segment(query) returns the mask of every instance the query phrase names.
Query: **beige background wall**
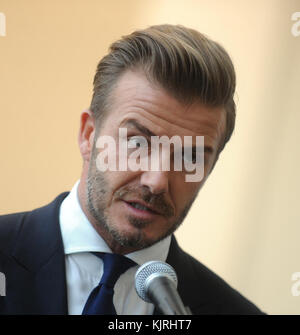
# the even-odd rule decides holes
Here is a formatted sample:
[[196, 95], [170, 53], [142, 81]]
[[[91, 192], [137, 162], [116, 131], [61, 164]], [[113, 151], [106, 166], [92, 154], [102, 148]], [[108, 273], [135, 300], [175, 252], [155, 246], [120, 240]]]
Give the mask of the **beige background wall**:
[[121, 36], [139, 28], [161, 23], [183, 24], [197, 29], [223, 44], [231, 55], [236, 67], [238, 81], [237, 92], [238, 113], [235, 133], [183, 226], [176, 233], [182, 246], [268, 313], [275, 314], [300, 314], [300, 297], [291, 295], [292, 273], [300, 271], [300, 200], [300, 160], [299, 156], [300, 130], [300, 36], [296, 37], [291, 34], [291, 14], [300, 11], [300, 0], [197, 0], [118, 0], [0, 0], [0, 12], [6, 13], [6, 37], [0, 37], [0, 135], [1, 151], [0, 184], [0, 214], [33, 209], [49, 202], [59, 193], [70, 189], [79, 176], [81, 168], [81, 160], [77, 146], [77, 135], [80, 112], [89, 105], [92, 89], [92, 80], [97, 62], [105, 54], [110, 43]]

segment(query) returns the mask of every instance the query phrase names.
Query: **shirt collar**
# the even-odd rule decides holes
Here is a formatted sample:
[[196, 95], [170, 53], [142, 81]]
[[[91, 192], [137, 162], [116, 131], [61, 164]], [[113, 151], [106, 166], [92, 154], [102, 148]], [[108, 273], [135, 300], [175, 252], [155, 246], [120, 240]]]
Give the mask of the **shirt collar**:
[[[69, 254], [83, 252], [112, 252], [102, 237], [97, 232], [87, 218], [80, 205], [77, 194], [78, 186], [80, 181], [77, 181], [68, 196], [64, 200], [61, 205], [59, 218], [65, 254]], [[140, 265], [151, 260], [156, 260], [165, 261], [167, 257], [171, 240], [170, 235], [164, 239], [156, 243], [150, 247], [127, 254], [126, 256]]]

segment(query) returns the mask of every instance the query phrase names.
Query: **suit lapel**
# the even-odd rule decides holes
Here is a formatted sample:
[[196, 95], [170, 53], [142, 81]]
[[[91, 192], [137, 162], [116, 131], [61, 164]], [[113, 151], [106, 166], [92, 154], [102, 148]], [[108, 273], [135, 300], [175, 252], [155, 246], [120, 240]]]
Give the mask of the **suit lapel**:
[[12, 252], [12, 257], [19, 266], [13, 266], [15, 273], [11, 276], [14, 300], [14, 304], [18, 304], [18, 308], [21, 313], [22, 306], [26, 306], [26, 314], [67, 314], [67, 302], [64, 249], [59, 224], [59, 210], [61, 203], [68, 193], [64, 193], [57, 197], [53, 202], [46, 206], [25, 214], [22, 224], [20, 227], [15, 246]]

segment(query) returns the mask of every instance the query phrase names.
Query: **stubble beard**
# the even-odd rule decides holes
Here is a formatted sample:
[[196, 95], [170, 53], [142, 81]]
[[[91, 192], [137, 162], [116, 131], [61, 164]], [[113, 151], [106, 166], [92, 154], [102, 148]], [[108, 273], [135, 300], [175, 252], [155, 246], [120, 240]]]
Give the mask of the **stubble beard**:
[[126, 234], [119, 231], [110, 220], [106, 213], [107, 197], [109, 193], [109, 183], [105, 177], [105, 173], [96, 170], [95, 158], [97, 158], [94, 151], [91, 158], [88, 174], [86, 194], [87, 192], [87, 207], [90, 213], [95, 220], [97, 228], [101, 231], [104, 231], [113, 241], [115, 243], [127, 248], [131, 248], [138, 250], [149, 247], [165, 238], [175, 232], [184, 220], [197, 195], [197, 194], [184, 209], [179, 217], [171, 224], [169, 229], [154, 240], [146, 239], [142, 228], [148, 225], [151, 225], [151, 221], [141, 220], [128, 216], [129, 223], [136, 228], [134, 234]]

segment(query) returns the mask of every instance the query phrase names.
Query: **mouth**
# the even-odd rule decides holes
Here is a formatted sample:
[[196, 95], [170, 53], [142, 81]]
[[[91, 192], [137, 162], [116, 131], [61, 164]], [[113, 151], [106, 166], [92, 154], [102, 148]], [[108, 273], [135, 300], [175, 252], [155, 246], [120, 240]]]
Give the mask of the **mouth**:
[[133, 200], [127, 201], [123, 200], [123, 201], [130, 213], [141, 218], [148, 219], [152, 219], [163, 214], [160, 213], [156, 210], [145, 204], [140, 201], [137, 201]]

